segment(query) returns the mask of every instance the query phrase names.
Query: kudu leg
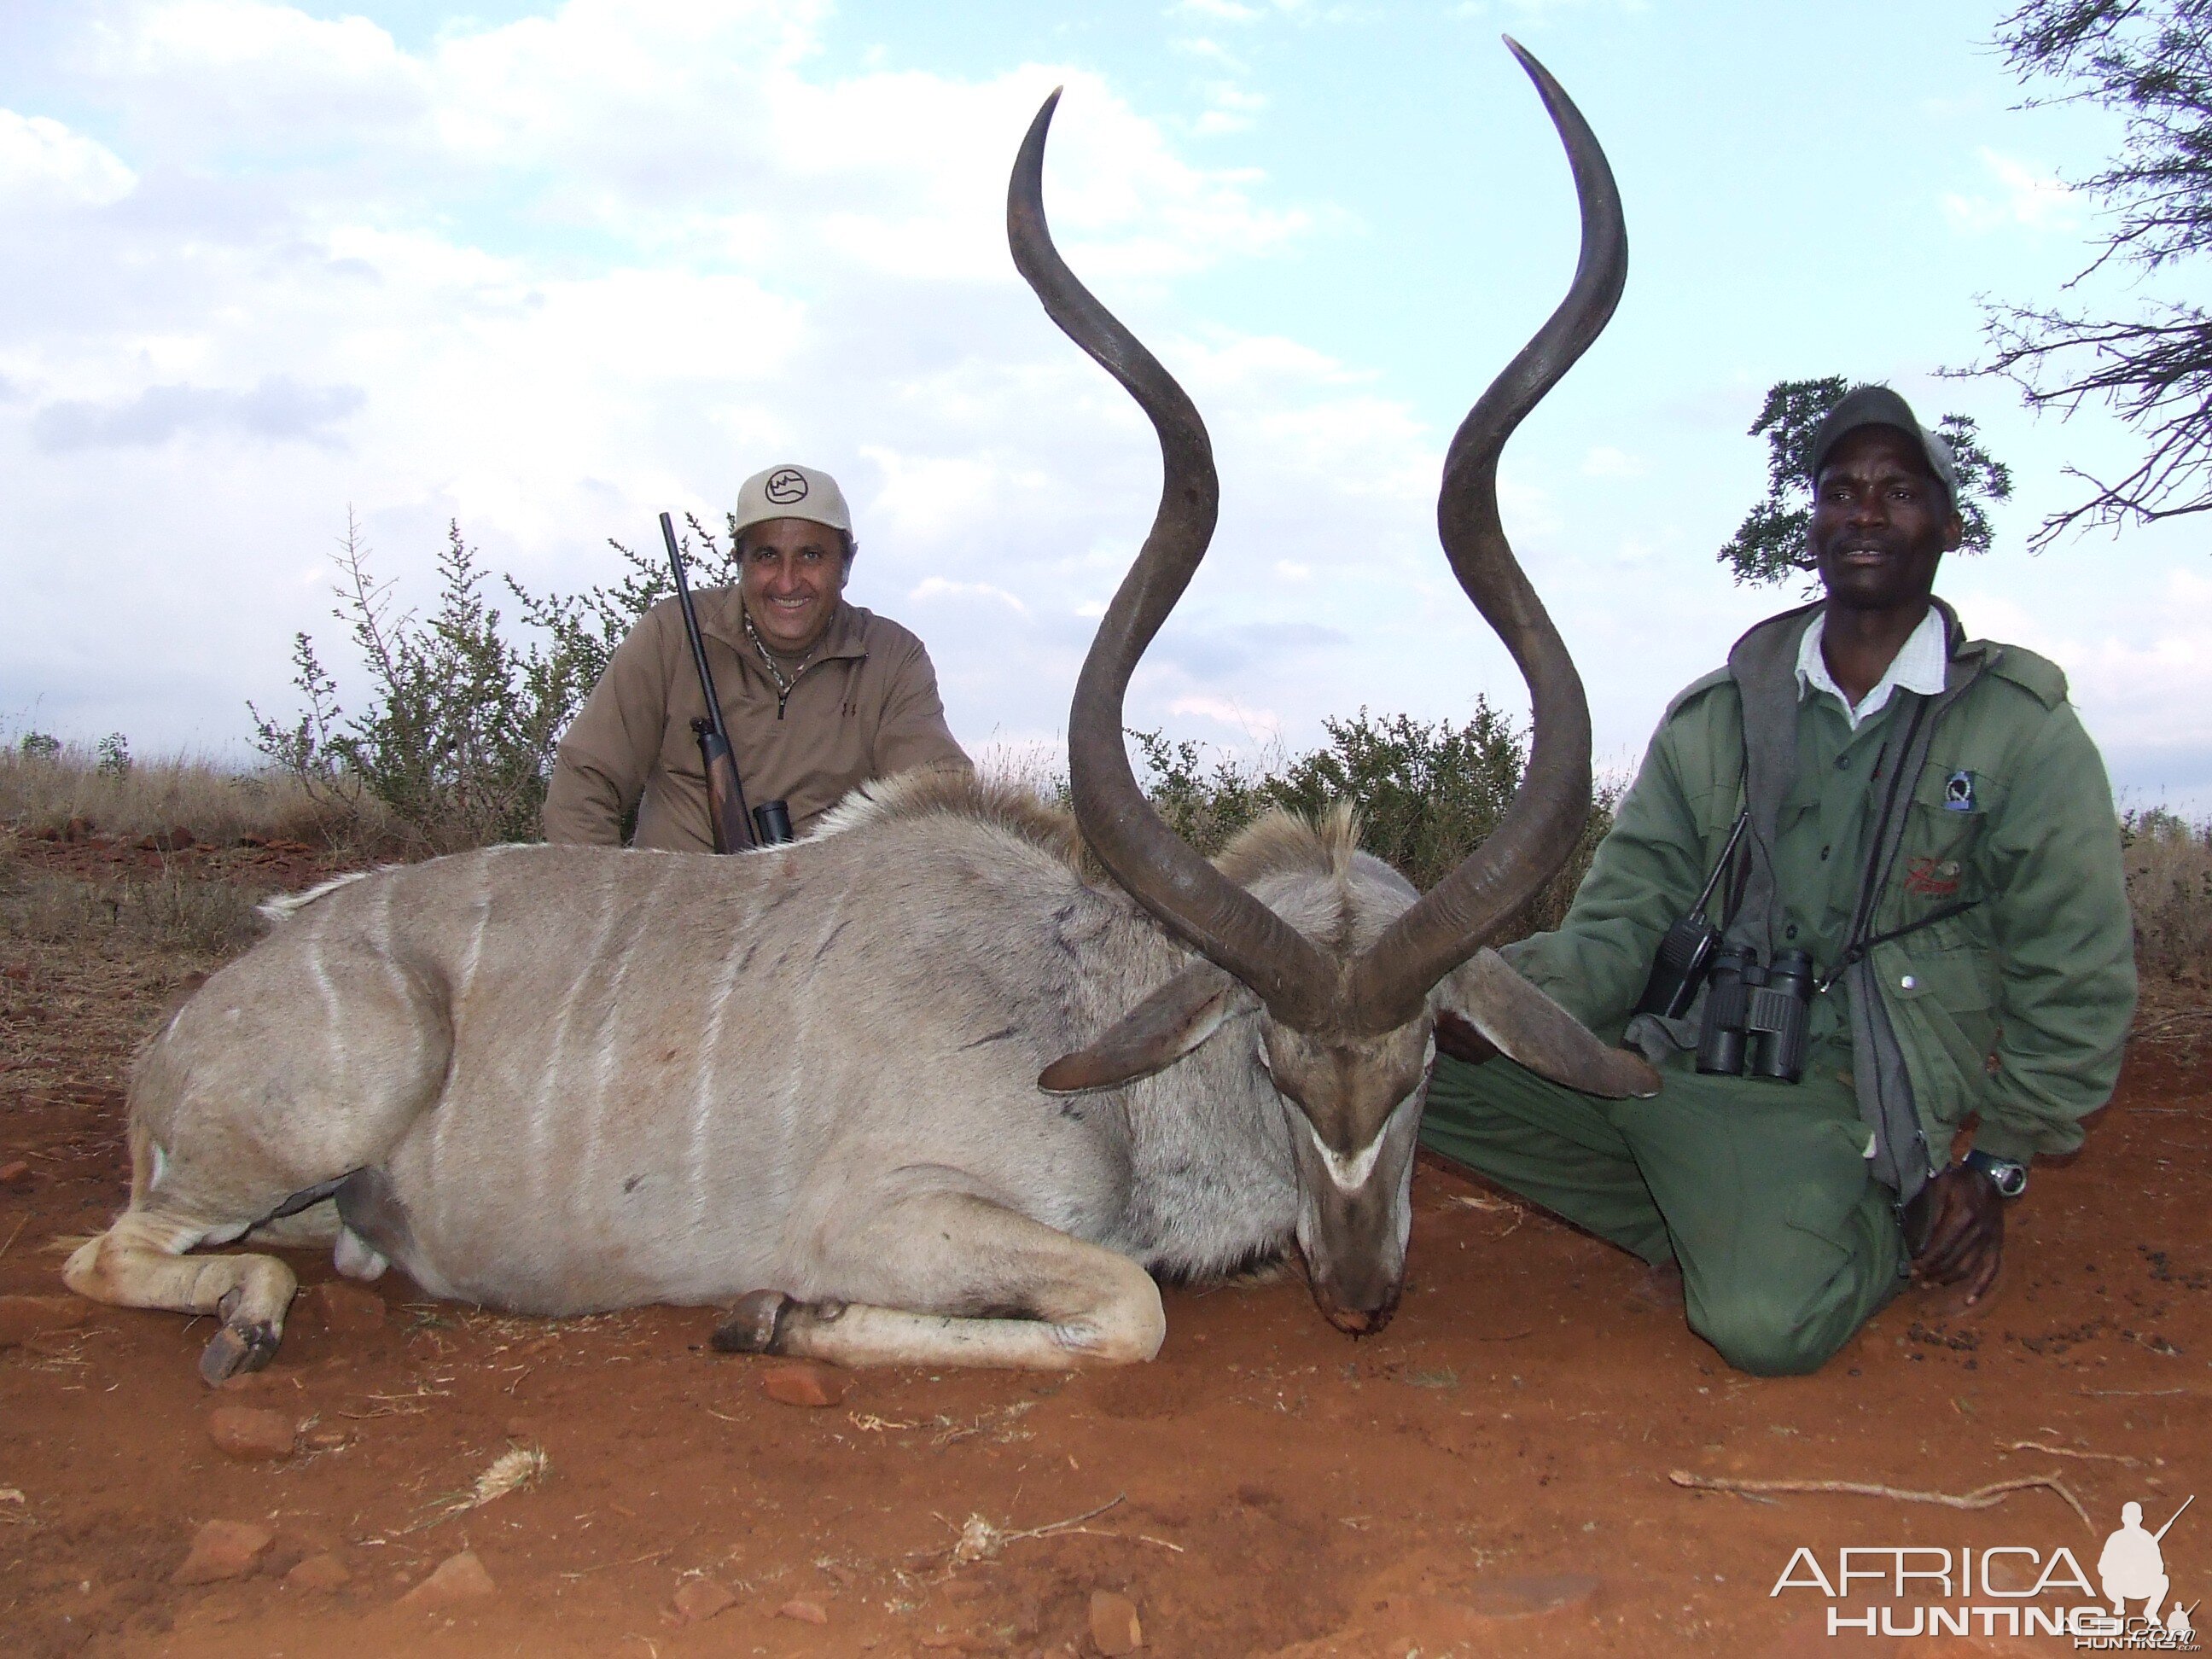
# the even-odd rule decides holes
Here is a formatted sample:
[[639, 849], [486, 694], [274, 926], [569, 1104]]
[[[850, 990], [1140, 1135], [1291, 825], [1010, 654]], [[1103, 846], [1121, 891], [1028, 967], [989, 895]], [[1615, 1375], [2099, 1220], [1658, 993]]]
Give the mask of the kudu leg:
[[165, 1310], [216, 1316], [222, 1326], [204, 1351], [198, 1368], [210, 1387], [240, 1371], [257, 1369], [275, 1353], [298, 1281], [290, 1267], [274, 1256], [250, 1254], [194, 1257], [184, 1254], [210, 1235], [209, 1226], [157, 1211], [133, 1208], [103, 1234], [81, 1246], [70, 1256], [63, 1273], [68, 1287], [88, 1298], [112, 1305]]
[[1056, 1370], [1134, 1363], [1152, 1358], [1164, 1337], [1164, 1316], [1157, 1286], [1141, 1266], [970, 1194], [936, 1194], [897, 1200], [828, 1244], [820, 1277], [849, 1291], [848, 1301], [804, 1303], [770, 1290], [745, 1297], [715, 1335], [715, 1346], [726, 1352], [762, 1352], [813, 1358], [846, 1365], [929, 1364], [988, 1368]]

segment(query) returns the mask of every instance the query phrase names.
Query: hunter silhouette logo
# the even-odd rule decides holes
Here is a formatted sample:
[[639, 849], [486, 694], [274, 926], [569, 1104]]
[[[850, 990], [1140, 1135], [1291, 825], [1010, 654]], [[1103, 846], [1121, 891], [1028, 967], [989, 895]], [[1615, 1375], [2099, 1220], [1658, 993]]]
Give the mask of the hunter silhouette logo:
[[795, 468], [785, 468], [774, 472], [764, 483], [764, 494], [769, 501], [778, 505], [790, 505], [805, 500], [809, 493], [808, 483], [804, 474]]
[[[2143, 1601], [2142, 1615], [2148, 1623], [2166, 1629], [2158, 1614], [2170, 1587], [2161, 1553], [2162, 1538], [2195, 1500], [2193, 1493], [2154, 1534], [2142, 1528], [2142, 1505], [2131, 1500], [2123, 1505], [2121, 1528], [2109, 1535], [2098, 1561], [2098, 1575], [2114, 1615], [2124, 1615], [2125, 1601]], [[2184, 1632], [2189, 1628], [2186, 1613], [2178, 1609]]]
[[2194, 1619], [2197, 1602], [2175, 1600], [2162, 1547], [2165, 1538], [2196, 1500], [2191, 1495], [2154, 1532], [2144, 1526], [2142, 1504], [2128, 1501], [2091, 1569], [2064, 1544], [2050, 1550], [2017, 1543], [1953, 1547], [1936, 1544], [1846, 1546], [1835, 1552], [1832, 1571], [1813, 1548], [1799, 1546], [1768, 1593], [1770, 1597], [1814, 1591], [1825, 1601], [1826, 1634], [1832, 1638], [1854, 1634], [1887, 1638], [1954, 1636], [2072, 1637], [2074, 1648], [2101, 1651], [2200, 1652]]

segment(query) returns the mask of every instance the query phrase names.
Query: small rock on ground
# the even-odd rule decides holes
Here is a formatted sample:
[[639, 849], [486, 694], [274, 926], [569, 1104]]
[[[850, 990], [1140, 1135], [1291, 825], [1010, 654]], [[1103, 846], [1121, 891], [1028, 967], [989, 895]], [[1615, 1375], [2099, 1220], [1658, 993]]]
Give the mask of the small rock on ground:
[[207, 1419], [210, 1438], [225, 1455], [239, 1461], [264, 1461], [288, 1458], [293, 1452], [296, 1435], [293, 1419], [282, 1413], [259, 1408], [232, 1406], [216, 1408]]
[[829, 1621], [827, 1612], [817, 1603], [803, 1598], [793, 1598], [782, 1604], [777, 1610], [778, 1616], [800, 1622], [824, 1626]]
[[240, 1577], [249, 1571], [275, 1540], [272, 1529], [256, 1523], [211, 1519], [198, 1529], [186, 1558], [172, 1576], [171, 1582], [179, 1586], [203, 1584]]
[[1091, 1637], [1102, 1653], [1109, 1656], [1125, 1655], [1143, 1647], [1142, 1628], [1137, 1607], [1129, 1597], [1111, 1591], [1094, 1591], [1090, 1599], [1089, 1622]]
[[353, 1576], [351, 1570], [341, 1555], [334, 1552], [325, 1552], [304, 1557], [286, 1573], [283, 1581], [287, 1588], [296, 1590], [323, 1591], [335, 1590], [349, 1582]]
[[769, 1399], [787, 1405], [811, 1408], [830, 1407], [841, 1402], [851, 1390], [854, 1380], [849, 1374], [811, 1361], [794, 1361], [772, 1365], [762, 1373], [762, 1389]]
[[444, 1560], [422, 1581], [400, 1598], [400, 1606], [419, 1609], [434, 1609], [489, 1597], [496, 1593], [496, 1585], [474, 1551], [466, 1549]]
[[686, 1622], [700, 1622], [716, 1616], [734, 1604], [736, 1597], [726, 1586], [709, 1579], [696, 1577], [685, 1581], [677, 1590], [673, 1598], [674, 1609]]
[[21, 1159], [0, 1164], [0, 1187], [16, 1188], [29, 1186], [32, 1176], [31, 1165]]

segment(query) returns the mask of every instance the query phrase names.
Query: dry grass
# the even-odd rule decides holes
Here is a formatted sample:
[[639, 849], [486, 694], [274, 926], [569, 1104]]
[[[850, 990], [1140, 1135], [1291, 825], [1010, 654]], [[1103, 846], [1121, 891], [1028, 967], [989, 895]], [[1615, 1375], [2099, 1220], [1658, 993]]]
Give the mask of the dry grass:
[[252, 942], [263, 927], [252, 908], [261, 895], [233, 879], [197, 878], [168, 869], [154, 878], [94, 882], [6, 860], [0, 862], [0, 942], [40, 944], [98, 943], [214, 963], [236, 954]]
[[2212, 822], [2191, 823], [2160, 808], [2124, 813], [2122, 823], [2127, 887], [2135, 923], [2138, 966], [2145, 976], [2197, 980], [2212, 977]]
[[202, 758], [167, 757], [135, 761], [125, 770], [103, 769], [94, 755], [71, 746], [53, 756], [27, 754], [13, 746], [0, 749], [0, 821], [26, 836], [63, 831], [76, 819], [99, 833], [130, 839], [170, 836], [181, 828], [199, 842], [224, 846], [249, 835], [322, 847], [375, 848], [392, 838], [388, 817], [375, 803], [308, 791], [295, 777], [273, 771], [241, 772]]
[[[13, 745], [0, 749], [0, 823], [27, 836], [64, 832], [76, 820], [97, 833], [131, 839], [188, 830], [195, 840], [221, 847], [248, 836], [331, 848], [368, 860], [392, 853], [403, 838], [389, 813], [374, 800], [310, 790], [289, 775], [271, 771], [240, 772], [203, 759], [169, 757], [133, 762], [126, 770], [102, 769], [94, 754], [71, 746], [52, 757], [25, 753]], [[250, 895], [231, 880], [198, 878], [167, 869], [155, 879], [94, 884], [28, 870], [0, 871], [0, 933], [53, 940], [87, 929], [171, 951], [219, 957], [240, 948], [252, 935]], [[2191, 823], [2161, 808], [2128, 811], [2122, 818], [2128, 892], [2135, 921], [2139, 968], [2147, 978], [2192, 981], [2212, 978], [2212, 823]], [[1034, 756], [1006, 756], [993, 769], [1051, 795], [1065, 784]], [[1586, 844], [1547, 900], [1559, 909], [1589, 858]], [[1211, 799], [1222, 787], [1219, 778], [1193, 779], [1191, 793]], [[1252, 794], [1254, 781], [1238, 775], [1239, 796]]]

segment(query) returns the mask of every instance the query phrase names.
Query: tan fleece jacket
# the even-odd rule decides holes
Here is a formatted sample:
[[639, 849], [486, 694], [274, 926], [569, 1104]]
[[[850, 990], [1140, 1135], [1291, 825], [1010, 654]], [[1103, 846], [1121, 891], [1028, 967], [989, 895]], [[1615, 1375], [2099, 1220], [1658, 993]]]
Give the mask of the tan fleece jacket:
[[[738, 590], [726, 586], [696, 592], [695, 607], [748, 805], [783, 798], [800, 836], [852, 787], [868, 780], [921, 766], [971, 764], [947, 727], [933, 667], [921, 640], [896, 623], [841, 600], [818, 650], [781, 696], [745, 629]], [[624, 817], [636, 805], [636, 848], [713, 852], [704, 776], [691, 720], [706, 711], [677, 600], [655, 605], [614, 653], [605, 673], [562, 739], [542, 817], [549, 842], [617, 845]]]

